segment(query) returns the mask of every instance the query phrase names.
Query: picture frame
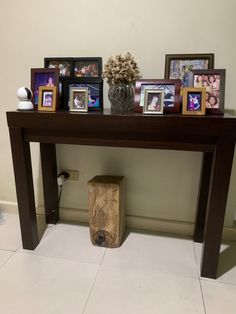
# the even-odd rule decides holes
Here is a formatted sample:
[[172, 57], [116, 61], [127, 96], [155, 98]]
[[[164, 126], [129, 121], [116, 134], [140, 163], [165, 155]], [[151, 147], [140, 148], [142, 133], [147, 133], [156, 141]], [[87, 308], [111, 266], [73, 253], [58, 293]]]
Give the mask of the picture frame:
[[165, 93], [163, 89], [145, 89], [145, 97], [143, 111], [144, 114], [163, 114], [164, 95], [164, 93]]
[[183, 87], [190, 87], [192, 82], [191, 77], [189, 75], [190, 71], [195, 70], [199, 70], [214, 69], [214, 53], [201, 53], [199, 54], [165, 54], [165, 71], [164, 75], [165, 79], [181, 79]]
[[73, 77], [82, 79], [87, 78], [93, 79], [98, 80], [96, 79], [101, 79], [102, 75], [102, 58], [100, 57], [80, 57], [76, 58], [73, 58]]
[[207, 70], [192, 70], [192, 87], [204, 87], [206, 90], [206, 114], [223, 114], [224, 112], [225, 87], [225, 83], [226, 71], [225, 69], [211, 69]]
[[38, 68], [31, 68], [31, 89], [33, 93], [33, 96], [32, 101], [36, 109], [38, 105], [39, 93], [39, 87], [42, 86], [56, 86], [58, 92], [59, 80], [59, 71], [61, 71], [57, 68], [52, 69]]
[[63, 79], [72, 77], [73, 71], [73, 58], [67, 57], [47, 57], [45, 58], [44, 59], [44, 67], [47, 68], [59, 68], [60, 73], [59, 75], [60, 79]]
[[38, 110], [41, 111], [48, 111], [55, 112], [57, 108], [57, 87], [55, 86], [40, 86], [39, 89], [39, 95]]
[[89, 97], [88, 91], [89, 93], [88, 87], [81, 88], [79, 87], [70, 87], [70, 100], [69, 109], [70, 111], [83, 112], [88, 112], [88, 95]]
[[205, 104], [206, 92], [205, 88], [201, 88], [189, 87], [188, 88], [184, 88], [182, 89], [183, 93], [183, 103], [182, 114], [187, 115], [205, 115]]
[[144, 105], [145, 89], [160, 89], [164, 90], [164, 113], [169, 112], [176, 113], [180, 112], [181, 108], [180, 97], [181, 84], [181, 80], [179, 79], [175, 80], [157, 79], [147, 79], [145, 80], [141, 79], [136, 81], [135, 86], [135, 99], [134, 97], [135, 106], [134, 111], [137, 112], [142, 112], [143, 110]]
[[102, 79], [94, 81], [92, 81], [89, 79], [81, 81], [81, 80], [77, 78], [73, 78], [75, 79], [66, 80], [63, 84], [62, 102], [64, 105], [64, 110], [68, 110], [70, 99], [70, 94], [69, 92], [71, 87], [84, 88], [88, 87], [88, 111], [102, 111], [103, 109], [103, 81]]

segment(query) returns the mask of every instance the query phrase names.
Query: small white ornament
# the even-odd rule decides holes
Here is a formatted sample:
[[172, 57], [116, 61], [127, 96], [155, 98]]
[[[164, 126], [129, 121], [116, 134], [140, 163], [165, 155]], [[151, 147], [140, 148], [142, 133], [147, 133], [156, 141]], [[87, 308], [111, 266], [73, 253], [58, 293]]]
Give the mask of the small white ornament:
[[20, 87], [17, 91], [17, 96], [19, 100], [18, 106], [18, 110], [33, 110], [34, 108], [33, 103], [32, 105], [31, 99], [33, 95], [32, 91], [29, 88], [25, 87]]

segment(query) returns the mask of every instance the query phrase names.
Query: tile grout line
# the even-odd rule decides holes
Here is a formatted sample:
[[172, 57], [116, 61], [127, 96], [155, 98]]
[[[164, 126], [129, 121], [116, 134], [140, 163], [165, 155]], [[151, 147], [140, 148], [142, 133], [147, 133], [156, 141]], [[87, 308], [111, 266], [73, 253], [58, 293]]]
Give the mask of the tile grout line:
[[87, 298], [83, 309], [82, 314], [85, 312], [87, 305], [93, 289], [99, 273], [102, 265], [102, 263], [106, 254], [107, 250], [107, 248], [106, 248], [100, 263], [98, 270], [93, 282]]
[[204, 308], [205, 314], [207, 314], [206, 306], [205, 302], [204, 295], [201, 282], [201, 280], [199, 277], [199, 284], [201, 292], [203, 304]]
[[206, 307], [205, 303], [204, 296], [202, 288], [200, 274], [200, 270], [198, 266], [197, 257], [195, 248], [194, 241], [193, 242], [193, 247], [195, 259], [195, 262], [197, 269], [198, 280], [201, 293], [203, 306], [205, 314], [207, 314]]
[[15, 255], [16, 252], [12, 251], [11, 250], [12, 254], [4, 261], [6, 262], [2, 262], [4, 263], [0, 266], [0, 271], [12, 257], [14, 255]]

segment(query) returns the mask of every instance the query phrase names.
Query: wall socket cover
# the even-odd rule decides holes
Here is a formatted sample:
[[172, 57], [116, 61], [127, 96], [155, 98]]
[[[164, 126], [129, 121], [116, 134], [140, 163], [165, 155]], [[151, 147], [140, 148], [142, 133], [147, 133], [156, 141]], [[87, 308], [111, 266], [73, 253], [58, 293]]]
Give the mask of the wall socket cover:
[[67, 170], [64, 169], [60, 171], [62, 172], [66, 172], [69, 174], [69, 178], [65, 181], [78, 181], [79, 179], [79, 171], [77, 170]]

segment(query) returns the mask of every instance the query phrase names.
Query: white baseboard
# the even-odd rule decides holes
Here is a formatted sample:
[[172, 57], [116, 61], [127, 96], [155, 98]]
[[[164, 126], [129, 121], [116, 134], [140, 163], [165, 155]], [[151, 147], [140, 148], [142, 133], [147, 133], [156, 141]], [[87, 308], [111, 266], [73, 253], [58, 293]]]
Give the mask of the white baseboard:
[[[143, 217], [130, 215], [126, 215], [126, 228], [144, 230], [152, 232], [158, 232], [165, 233], [182, 235], [187, 236], [192, 236], [194, 229], [194, 224], [189, 222], [185, 222], [152, 218]], [[70, 222], [84, 223], [88, 224], [89, 218], [89, 214], [88, 210], [77, 209], [71, 208], [60, 208], [60, 217], [61, 221]], [[11, 202], [0, 202], [0, 208], [3, 212], [14, 213], [18, 213], [17, 203]], [[229, 241], [236, 241], [236, 227], [224, 227], [223, 232], [223, 239]], [[44, 206], [37, 206], [37, 214], [44, 214]]]
[[16, 202], [10, 202], [4, 201], [0, 201], [0, 211], [4, 212], [9, 213], [15, 214], [18, 213], [18, 207]]
[[[157, 232], [188, 236], [192, 236], [194, 229], [194, 223], [160, 219], [143, 217], [130, 215], [126, 215], [126, 227], [128, 228], [148, 231], [153, 232]], [[89, 218], [89, 214], [88, 210], [83, 210], [67, 208], [60, 208], [60, 219], [63, 221], [73, 221], [78, 223], [80, 222], [88, 224]], [[223, 240], [230, 241], [236, 241], [236, 227], [224, 227], [223, 232], [223, 237], [222, 235]]]

